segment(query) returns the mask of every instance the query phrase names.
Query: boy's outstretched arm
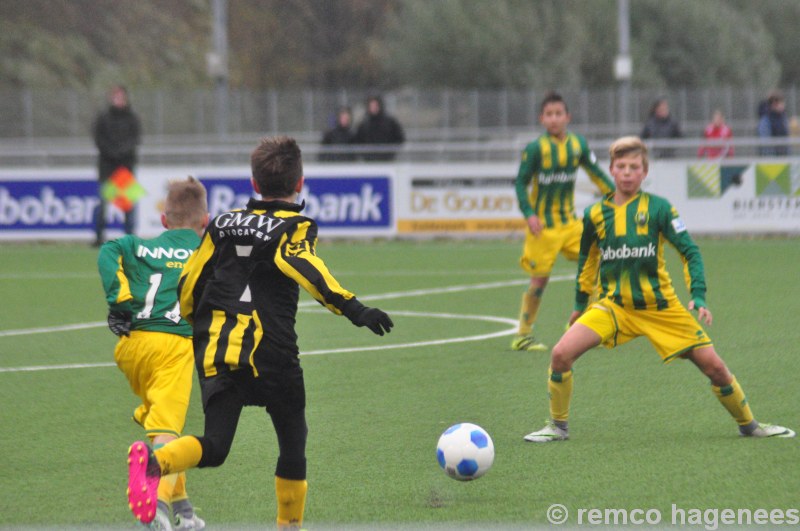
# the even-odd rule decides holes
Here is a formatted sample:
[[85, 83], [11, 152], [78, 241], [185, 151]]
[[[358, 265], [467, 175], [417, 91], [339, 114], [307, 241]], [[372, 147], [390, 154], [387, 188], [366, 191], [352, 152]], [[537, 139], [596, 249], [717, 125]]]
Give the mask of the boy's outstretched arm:
[[354, 297], [345, 302], [341, 312], [355, 325], [359, 327], [367, 327], [374, 333], [381, 336], [385, 333], [389, 333], [394, 324], [389, 315], [379, 309], [365, 306]]

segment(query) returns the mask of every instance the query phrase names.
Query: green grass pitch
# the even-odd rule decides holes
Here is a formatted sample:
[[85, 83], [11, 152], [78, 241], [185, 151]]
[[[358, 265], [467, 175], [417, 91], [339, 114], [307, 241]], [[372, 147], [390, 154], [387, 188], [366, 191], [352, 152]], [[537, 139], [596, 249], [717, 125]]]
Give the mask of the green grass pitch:
[[[541, 426], [548, 415], [545, 354], [512, 352], [508, 348], [526, 278], [516, 264], [521, 244], [517, 241], [321, 242], [318, 251], [342, 284], [366, 302], [392, 313], [397, 328], [382, 339], [324, 311], [304, 293], [297, 323], [308, 391], [308, 496], [304, 524], [308, 529], [373, 528], [519, 527], [546, 526], [546, 509], [557, 502], [571, 511], [568, 523], [576, 526], [579, 509], [658, 509], [668, 525], [673, 504], [681, 509], [798, 509], [800, 440], [743, 440], [702, 376], [690, 363], [679, 361], [665, 367], [647, 341], [641, 338], [615, 350], [592, 350], [576, 364], [570, 442], [546, 445], [526, 444], [521, 436]], [[129, 418], [137, 402], [113, 362], [114, 336], [104, 327], [105, 309], [93, 250], [81, 245], [1, 244], [0, 257], [0, 528], [135, 528], [125, 500], [127, 446], [144, 435]], [[718, 350], [742, 384], [757, 418], [800, 429], [800, 327], [798, 323], [800, 239], [698, 240], [705, 259], [713, 324], [707, 328]], [[273, 430], [263, 409], [246, 408], [229, 459], [221, 468], [188, 471], [188, 490], [209, 528], [272, 527], [276, 513], [273, 483], [276, 448]], [[495, 465], [482, 479], [464, 484], [450, 479], [437, 467], [435, 443], [446, 426], [463, 421], [478, 423], [492, 435], [496, 451]], [[557, 342], [572, 307], [574, 263], [559, 260], [544, 300], [537, 329], [544, 342]], [[185, 433], [202, 433], [203, 420], [196, 388]], [[673, 278], [684, 302], [686, 292], [675, 253], [668, 254]]]

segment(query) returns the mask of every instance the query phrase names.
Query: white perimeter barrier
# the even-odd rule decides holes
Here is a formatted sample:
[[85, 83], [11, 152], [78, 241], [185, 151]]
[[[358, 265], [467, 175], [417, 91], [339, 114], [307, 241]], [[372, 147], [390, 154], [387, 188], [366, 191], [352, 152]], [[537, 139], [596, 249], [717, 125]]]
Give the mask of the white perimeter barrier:
[[[304, 212], [318, 220], [322, 237], [502, 237], [523, 232], [524, 224], [518, 209], [513, 180], [518, 168], [517, 163], [422, 164], [369, 165], [365, 164], [320, 165], [311, 163], [305, 166], [306, 187], [301, 197], [307, 202]], [[676, 207], [692, 234], [800, 234], [800, 159], [750, 159], [653, 161], [644, 189], [666, 198]], [[93, 217], [97, 202], [96, 169], [88, 168], [0, 169], [0, 240], [91, 240], [93, 236]], [[251, 195], [248, 166], [202, 167], [176, 166], [143, 166], [137, 169], [137, 177], [148, 193], [137, 206], [136, 233], [149, 238], [162, 231], [160, 217], [167, 181], [192, 175], [200, 179], [208, 189], [211, 216], [232, 208], [242, 207]], [[580, 171], [576, 185], [576, 206], [580, 216], [581, 210], [599, 198], [587, 176]], [[120, 234], [122, 213], [112, 206], [108, 211], [109, 238]]]

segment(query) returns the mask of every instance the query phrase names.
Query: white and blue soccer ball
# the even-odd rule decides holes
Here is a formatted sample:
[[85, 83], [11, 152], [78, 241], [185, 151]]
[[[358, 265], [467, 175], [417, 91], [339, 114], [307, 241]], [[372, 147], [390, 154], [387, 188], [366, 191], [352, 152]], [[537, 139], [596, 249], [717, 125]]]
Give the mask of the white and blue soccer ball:
[[437, 448], [437, 459], [440, 466], [449, 477], [461, 481], [467, 481], [476, 479], [484, 475], [492, 466], [494, 459], [494, 447], [492, 439], [486, 431], [478, 425], [470, 423], [460, 423], [452, 426], [443, 432], [438, 441]]

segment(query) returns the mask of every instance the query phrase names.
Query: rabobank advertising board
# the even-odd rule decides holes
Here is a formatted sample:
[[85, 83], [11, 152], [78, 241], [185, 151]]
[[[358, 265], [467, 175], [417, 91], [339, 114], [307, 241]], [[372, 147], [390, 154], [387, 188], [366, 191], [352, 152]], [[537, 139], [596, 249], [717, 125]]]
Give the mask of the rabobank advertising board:
[[[392, 178], [388, 175], [367, 175], [353, 176], [314, 174], [307, 172], [304, 189], [297, 200], [305, 202], [304, 214], [316, 220], [322, 234], [347, 235], [369, 234], [378, 235], [387, 235], [393, 233], [393, 209]], [[210, 175], [198, 175], [199, 180], [207, 187], [209, 202], [209, 212], [212, 217], [231, 209], [243, 207], [252, 195], [252, 187], [248, 178], [233, 178]]]
[[[3, 170], [0, 174], [0, 239], [9, 240], [42, 239], [73, 239], [90, 241], [93, 237], [94, 218], [98, 204], [98, 187], [93, 168], [71, 171]], [[307, 167], [305, 187], [300, 197], [306, 204], [303, 213], [317, 220], [321, 235], [344, 236], [385, 236], [394, 234], [393, 191], [393, 174], [373, 170], [360, 174], [342, 169], [314, 171]], [[190, 175], [197, 177], [207, 188], [210, 214], [214, 216], [231, 209], [244, 207], [252, 194], [248, 168], [145, 168], [137, 171], [137, 177], [148, 194], [137, 204], [136, 233], [144, 237], [155, 236], [163, 230], [160, 218], [168, 181]], [[123, 213], [110, 206], [107, 210], [107, 239], [121, 235]]]
[[[95, 212], [99, 203], [97, 182], [92, 169], [83, 168], [72, 170], [0, 170], [0, 240], [57, 239], [77, 239], [92, 240]], [[107, 219], [110, 235], [122, 230], [123, 212], [113, 208], [108, 211]]]
[[[517, 167], [515, 162], [491, 163], [468, 164], [310, 164], [305, 167], [306, 183], [299, 200], [306, 201], [304, 213], [317, 220], [321, 237], [445, 237], [522, 237], [526, 228], [518, 207], [514, 183]], [[763, 233], [800, 233], [800, 159], [774, 160], [737, 160], [718, 162], [673, 159], [653, 162], [643, 189], [669, 199], [693, 234], [712, 233], [756, 234]], [[90, 242], [93, 237], [94, 216], [98, 203], [95, 168], [79, 168], [26, 169], [0, 168], [0, 240], [73, 240]], [[141, 167], [136, 175], [147, 193], [137, 205], [136, 234], [149, 238], [163, 231], [160, 218], [168, 181], [194, 175], [207, 186], [210, 214], [214, 216], [231, 209], [244, 207], [252, 194], [248, 166], [191, 167], [187, 166]], [[575, 182], [575, 201], [577, 214], [599, 199], [597, 191], [582, 171]], [[107, 213], [109, 239], [121, 234], [123, 213], [112, 206]]]

